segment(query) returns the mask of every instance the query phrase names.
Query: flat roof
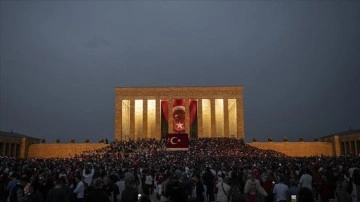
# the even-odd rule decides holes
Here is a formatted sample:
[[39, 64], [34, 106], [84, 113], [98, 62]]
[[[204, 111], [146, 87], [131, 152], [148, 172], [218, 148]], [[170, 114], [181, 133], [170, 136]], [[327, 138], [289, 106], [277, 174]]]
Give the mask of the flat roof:
[[36, 138], [25, 135], [11, 131], [9, 132], [4, 131], [0, 131], [0, 135], [5, 136], [15, 137], [20, 138], [25, 137], [33, 139], [36, 139], [41, 140], [38, 138]]

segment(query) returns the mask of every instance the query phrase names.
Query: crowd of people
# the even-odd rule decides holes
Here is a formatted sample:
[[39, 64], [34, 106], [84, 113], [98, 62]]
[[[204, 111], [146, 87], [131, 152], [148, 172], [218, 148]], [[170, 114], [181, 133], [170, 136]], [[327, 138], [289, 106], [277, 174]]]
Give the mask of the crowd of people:
[[245, 144], [242, 140], [233, 138], [201, 138], [199, 139], [190, 139], [190, 145], [188, 151], [166, 151], [166, 140], [147, 139], [111, 142], [107, 147], [94, 151], [85, 152], [74, 157], [62, 159], [24, 159], [5, 157], [0, 157], [0, 201], [21, 202], [46, 201], [50, 202], [93, 201], [126, 202], [143, 201], [184, 202], [188, 201], [207, 202], [287, 202], [298, 201], [302, 202], [321, 201], [358, 202], [360, 198], [360, 165], [359, 157], [353, 156], [327, 157], [323, 156], [305, 157], [289, 157], [281, 153], [270, 150], [262, 150]]

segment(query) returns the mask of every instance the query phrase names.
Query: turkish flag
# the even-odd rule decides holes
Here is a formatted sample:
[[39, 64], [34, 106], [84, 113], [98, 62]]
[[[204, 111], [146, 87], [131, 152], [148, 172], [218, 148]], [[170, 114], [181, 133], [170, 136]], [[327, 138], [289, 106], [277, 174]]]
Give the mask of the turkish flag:
[[173, 131], [176, 132], [184, 132], [185, 130], [185, 99], [174, 99], [173, 102]]
[[189, 148], [189, 141], [188, 134], [184, 133], [173, 133], [171, 134], [167, 134], [166, 139], [166, 150], [171, 151], [179, 151], [188, 150]]

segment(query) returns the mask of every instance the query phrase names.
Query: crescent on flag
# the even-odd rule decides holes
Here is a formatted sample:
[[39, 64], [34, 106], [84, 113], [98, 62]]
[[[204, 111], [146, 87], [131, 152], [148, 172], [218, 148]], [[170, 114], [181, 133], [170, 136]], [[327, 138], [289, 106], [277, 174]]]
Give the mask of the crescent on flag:
[[166, 150], [169, 151], [185, 151], [189, 149], [189, 141], [188, 134], [186, 133], [172, 133], [174, 134], [168, 133], [166, 139]]
[[[173, 144], [177, 144], [179, 142], [181, 142], [179, 141], [181, 140], [176, 137], [171, 137], [170, 139], [170, 143]], [[175, 140], [176, 139], [178, 140]], [[177, 142], [174, 142], [175, 141]]]

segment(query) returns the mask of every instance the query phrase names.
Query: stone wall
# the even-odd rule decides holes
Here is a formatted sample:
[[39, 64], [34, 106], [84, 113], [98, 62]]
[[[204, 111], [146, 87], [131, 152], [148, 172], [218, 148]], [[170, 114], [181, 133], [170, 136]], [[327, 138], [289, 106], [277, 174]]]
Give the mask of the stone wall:
[[249, 143], [249, 145], [256, 147], [260, 149], [269, 150], [274, 150], [285, 154], [289, 156], [299, 157], [304, 156], [318, 156], [322, 155], [327, 156], [332, 156], [334, 155], [333, 150], [333, 144], [329, 142], [251, 142], [253, 143]]
[[82, 152], [86, 151], [90, 151], [100, 149], [105, 147], [109, 145], [107, 144], [95, 143], [82, 143], [64, 144], [60, 143], [58, 144], [32, 144], [29, 146], [28, 155], [29, 158], [64, 158], [71, 157]]
[[[290, 156], [317, 156], [322, 155], [329, 156], [333, 156], [333, 147], [332, 143], [326, 142], [254, 142], [252, 143], [247, 143], [250, 145], [261, 149], [278, 151]], [[57, 158], [55, 157], [63, 158], [70, 157], [80, 153], [84, 151], [90, 151], [100, 149], [109, 145], [105, 144], [91, 143], [86, 143], [78, 144], [34, 144], [30, 145], [28, 153], [28, 157], [33, 158]]]

